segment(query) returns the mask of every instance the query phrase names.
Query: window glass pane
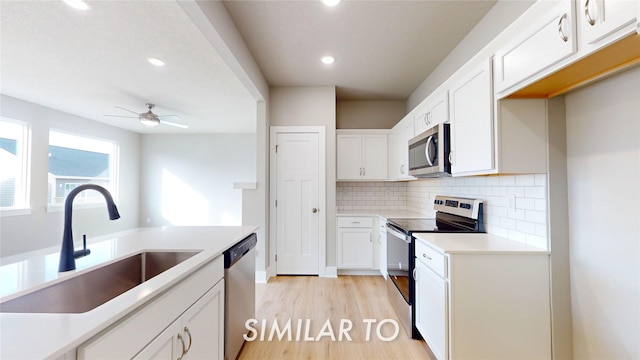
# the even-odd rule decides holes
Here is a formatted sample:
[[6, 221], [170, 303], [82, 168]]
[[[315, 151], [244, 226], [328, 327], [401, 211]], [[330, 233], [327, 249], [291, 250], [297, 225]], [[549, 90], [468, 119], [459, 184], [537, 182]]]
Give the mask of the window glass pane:
[[[49, 204], [63, 204], [70, 191], [80, 185], [89, 183], [103, 186], [116, 198], [116, 183], [114, 179], [117, 147], [115, 143], [111, 141], [80, 136], [50, 130], [49, 137], [49, 157], [48, 194]], [[103, 202], [103, 197], [95, 191], [83, 191], [74, 200], [75, 204]]]
[[0, 208], [23, 208], [28, 207], [28, 145], [29, 131], [26, 123], [5, 119], [0, 119], [0, 165], [0, 204]]

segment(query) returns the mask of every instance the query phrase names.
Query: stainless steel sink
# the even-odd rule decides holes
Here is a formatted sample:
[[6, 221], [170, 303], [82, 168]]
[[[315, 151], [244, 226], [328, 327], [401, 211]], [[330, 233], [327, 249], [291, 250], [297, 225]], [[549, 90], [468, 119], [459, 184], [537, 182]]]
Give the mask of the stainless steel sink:
[[69, 279], [7, 301], [0, 304], [0, 312], [7, 313], [83, 313], [91, 310], [182, 262], [199, 252], [172, 252], [154, 251], [139, 253], [116, 262], [87, 272]]

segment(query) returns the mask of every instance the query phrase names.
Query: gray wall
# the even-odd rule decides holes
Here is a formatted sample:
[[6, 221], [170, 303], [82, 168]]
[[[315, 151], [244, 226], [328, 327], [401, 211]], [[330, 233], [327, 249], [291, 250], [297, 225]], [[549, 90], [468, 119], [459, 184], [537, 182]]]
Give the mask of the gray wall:
[[571, 295], [573, 323], [574, 359], [640, 359], [640, 247], [640, 149], [640, 68], [635, 68], [565, 96], [567, 133], [567, 165], [570, 245]]
[[389, 100], [391, 101], [338, 101], [336, 111], [337, 129], [390, 129], [405, 116], [406, 108], [406, 101]]
[[[335, 145], [336, 107], [335, 87], [276, 87], [270, 89], [270, 125], [275, 126], [325, 126], [326, 132], [326, 208], [324, 212], [326, 217], [327, 257], [327, 266], [336, 267], [335, 220], [336, 198]], [[271, 254], [275, 254], [275, 239], [272, 239]]]
[[454, 49], [450, 53], [407, 99], [407, 104], [406, 112], [410, 111], [446, 80], [462, 66], [482, 49], [535, 2], [534, 0], [520, 0], [516, 1], [508, 0], [500, 0]]
[[209, 134], [205, 135], [143, 135], [141, 149], [141, 169], [142, 173], [140, 190], [141, 202], [141, 226], [180, 225], [210, 225], [229, 226], [242, 224], [242, 189], [234, 189], [234, 182], [255, 182], [256, 174], [256, 141], [255, 134]]
[[34, 250], [60, 245], [63, 231], [63, 211], [47, 212], [48, 135], [49, 129], [53, 128], [81, 135], [86, 135], [104, 139], [114, 140], [119, 144], [120, 150], [119, 196], [115, 199], [122, 218], [110, 222], [104, 206], [86, 209], [75, 209], [73, 215], [73, 230], [76, 240], [81, 239], [81, 234], [86, 233], [88, 238], [138, 227], [139, 203], [138, 191], [139, 179], [139, 166], [140, 138], [138, 134], [31, 103], [1, 95], [0, 102], [0, 109], [2, 116], [31, 123], [32, 138], [30, 198], [32, 212], [28, 215], [4, 216], [0, 219], [0, 256], [4, 257]]

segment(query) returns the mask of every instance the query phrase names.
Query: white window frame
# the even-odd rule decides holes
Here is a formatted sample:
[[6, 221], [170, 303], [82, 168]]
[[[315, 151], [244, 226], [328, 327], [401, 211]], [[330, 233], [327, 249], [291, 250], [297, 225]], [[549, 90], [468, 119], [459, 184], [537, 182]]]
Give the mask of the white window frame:
[[0, 207], [0, 217], [20, 215], [26, 215], [31, 213], [30, 201], [31, 165], [31, 125], [27, 122], [4, 117], [0, 117], [1, 122], [22, 127], [22, 133], [17, 140], [17, 146], [16, 151], [20, 162], [21, 170], [19, 176], [15, 182], [14, 206]]
[[[108, 143], [112, 145], [109, 158], [109, 174], [110, 184], [107, 189], [115, 202], [119, 202], [119, 144], [116, 140], [105, 138], [101, 138], [90, 135], [80, 133], [70, 132], [62, 129], [50, 128], [49, 133], [50, 137], [52, 132], [66, 136]], [[49, 203], [49, 198], [47, 198], [47, 212], [60, 212], [64, 210], [64, 203]], [[74, 209], [93, 208], [103, 207], [104, 205], [103, 201], [92, 203], [74, 204]], [[87, 148], [79, 147], [68, 147], [82, 150], [95, 151]], [[48, 140], [47, 149], [51, 144], [51, 140]], [[53, 145], [57, 147], [61, 145]], [[102, 180], [105, 178], [99, 178]]]

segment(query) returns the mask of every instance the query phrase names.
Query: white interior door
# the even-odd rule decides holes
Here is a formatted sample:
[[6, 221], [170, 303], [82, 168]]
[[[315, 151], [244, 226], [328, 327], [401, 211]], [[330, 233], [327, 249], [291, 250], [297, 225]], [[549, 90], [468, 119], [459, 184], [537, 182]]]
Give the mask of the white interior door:
[[320, 162], [319, 133], [277, 133], [276, 138], [276, 221], [276, 240], [277, 244], [276, 261], [276, 274], [310, 274], [317, 275], [319, 271], [319, 258], [320, 210], [320, 195], [319, 190]]

